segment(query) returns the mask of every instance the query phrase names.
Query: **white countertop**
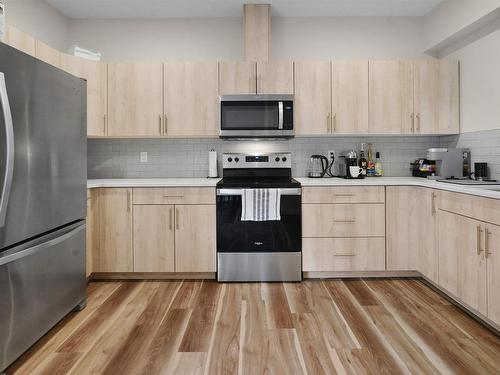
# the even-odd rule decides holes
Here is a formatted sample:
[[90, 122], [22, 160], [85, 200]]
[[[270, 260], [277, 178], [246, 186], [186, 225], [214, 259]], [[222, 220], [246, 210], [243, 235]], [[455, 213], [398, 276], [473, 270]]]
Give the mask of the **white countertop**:
[[497, 185], [488, 185], [470, 186], [436, 181], [423, 178], [411, 177], [372, 177], [359, 180], [358, 179], [326, 178], [314, 178], [300, 177], [295, 179], [301, 183], [303, 187], [314, 186], [417, 186], [468, 194], [484, 197], [500, 199], [500, 191], [489, 190], [486, 188], [496, 188], [500, 189], [500, 183]]
[[[350, 180], [339, 178], [315, 178], [299, 177], [295, 179], [301, 183], [303, 187], [318, 186], [418, 186], [474, 195], [489, 198], [500, 199], [500, 191], [494, 191], [486, 189], [489, 187], [496, 187], [500, 189], [500, 185], [490, 186], [469, 186], [440, 182], [429, 180], [423, 178], [407, 177], [373, 177], [360, 180], [354, 179]], [[220, 178], [139, 178], [137, 179], [92, 179], [87, 181], [87, 188], [110, 187], [215, 187]]]
[[91, 179], [87, 181], [87, 188], [112, 187], [215, 187], [220, 178], [143, 178], [131, 179], [125, 178], [123, 179]]

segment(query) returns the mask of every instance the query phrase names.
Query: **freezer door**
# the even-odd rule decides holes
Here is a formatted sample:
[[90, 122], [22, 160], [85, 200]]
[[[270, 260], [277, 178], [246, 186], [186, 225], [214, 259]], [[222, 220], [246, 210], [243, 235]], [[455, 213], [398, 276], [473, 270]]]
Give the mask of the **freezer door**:
[[85, 259], [85, 223], [81, 222], [76, 225], [47, 236], [20, 250], [15, 248], [0, 254], [0, 295], [2, 299], [0, 313], [0, 373], [75, 307], [85, 300], [86, 294]]
[[[3, 76], [5, 85], [0, 81], [0, 128], [0, 221], [0, 250], [85, 217], [86, 201], [86, 82], [12, 48], [0, 42], [0, 72]], [[10, 121], [9, 114], [12, 120], [13, 137], [9, 135]], [[11, 182], [10, 189], [5, 189], [6, 182]], [[9, 159], [9, 153], [13, 153], [13, 159]], [[9, 167], [9, 160], [14, 163]], [[1, 220], [4, 213], [6, 220]]]

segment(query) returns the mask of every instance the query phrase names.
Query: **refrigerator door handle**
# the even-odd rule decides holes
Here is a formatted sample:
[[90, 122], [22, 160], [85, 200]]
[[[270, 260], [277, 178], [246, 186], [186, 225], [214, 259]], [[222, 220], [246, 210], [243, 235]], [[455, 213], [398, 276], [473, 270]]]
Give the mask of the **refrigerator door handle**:
[[49, 248], [65, 241], [70, 238], [74, 236], [86, 228], [86, 224], [79, 226], [72, 230], [63, 234], [60, 236], [26, 249], [0, 258], [0, 266], [20, 259], [39, 252], [45, 249]]
[[5, 127], [6, 150], [5, 163], [5, 168], [4, 177], [0, 200], [0, 227], [4, 227], [6, 218], [7, 209], [13, 177], [14, 161], [14, 134], [12, 116], [7, 91], [4, 73], [0, 72], [0, 102], [4, 119]]

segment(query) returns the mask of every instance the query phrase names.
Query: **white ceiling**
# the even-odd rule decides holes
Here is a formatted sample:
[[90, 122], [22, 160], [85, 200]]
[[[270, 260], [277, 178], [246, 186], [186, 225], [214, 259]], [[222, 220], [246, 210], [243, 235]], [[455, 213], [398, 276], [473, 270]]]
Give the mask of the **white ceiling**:
[[148, 18], [211, 17], [241, 17], [243, 3], [264, 3], [272, 5], [273, 16], [289, 17], [316, 16], [421, 16], [427, 13], [443, 0], [262, 0], [258, 1], [238, 0], [44, 0], [68, 17], [77, 19], [88, 18], [98, 18], [102, 19], [111, 18], [117, 19], [124, 18]]

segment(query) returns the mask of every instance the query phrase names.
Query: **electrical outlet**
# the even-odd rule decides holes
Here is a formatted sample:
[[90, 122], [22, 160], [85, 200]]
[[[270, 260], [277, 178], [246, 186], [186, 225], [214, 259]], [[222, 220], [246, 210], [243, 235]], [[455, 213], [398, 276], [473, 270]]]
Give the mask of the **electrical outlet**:
[[332, 161], [335, 157], [336, 159], [336, 151], [332, 150], [328, 151], [327, 153], [329, 161]]
[[143, 163], [147, 163], [148, 161], [148, 153], [146, 152], [140, 152], [140, 162]]

